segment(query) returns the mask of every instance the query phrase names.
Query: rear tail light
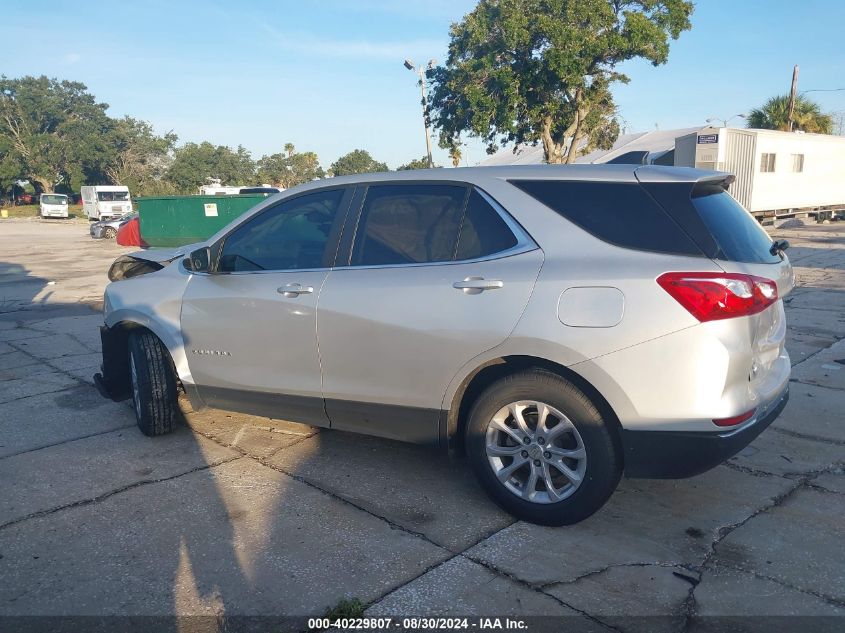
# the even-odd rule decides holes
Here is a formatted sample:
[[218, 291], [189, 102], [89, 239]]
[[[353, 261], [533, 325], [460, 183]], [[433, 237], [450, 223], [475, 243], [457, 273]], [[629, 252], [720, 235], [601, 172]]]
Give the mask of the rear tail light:
[[702, 322], [746, 316], [761, 312], [778, 300], [777, 286], [774, 281], [752, 275], [728, 273], [669, 272], [661, 275], [656, 282], [697, 319]]

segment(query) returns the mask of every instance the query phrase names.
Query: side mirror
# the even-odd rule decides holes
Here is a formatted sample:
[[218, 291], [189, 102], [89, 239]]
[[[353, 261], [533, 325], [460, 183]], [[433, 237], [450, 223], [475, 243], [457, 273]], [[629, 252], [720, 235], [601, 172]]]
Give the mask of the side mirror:
[[195, 250], [191, 253], [188, 260], [185, 263], [185, 267], [194, 272], [210, 273], [210, 269], [211, 255], [209, 246]]

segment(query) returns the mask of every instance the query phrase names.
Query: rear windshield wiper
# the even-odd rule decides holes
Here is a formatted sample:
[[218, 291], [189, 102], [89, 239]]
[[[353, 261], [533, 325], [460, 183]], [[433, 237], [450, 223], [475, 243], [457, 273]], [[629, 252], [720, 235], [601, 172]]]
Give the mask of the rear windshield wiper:
[[770, 254], [775, 255], [785, 251], [789, 246], [789, 242], [784, 239], [779, 240], [774, 240], [769, 250]]

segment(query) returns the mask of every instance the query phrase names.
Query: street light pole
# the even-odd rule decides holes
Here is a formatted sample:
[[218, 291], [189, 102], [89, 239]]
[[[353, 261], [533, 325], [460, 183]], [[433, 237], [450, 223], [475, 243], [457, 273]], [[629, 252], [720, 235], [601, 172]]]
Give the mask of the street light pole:
[[720, 120], [723, 124], [722, 128], [723, 127], [728, 127], [728, 123], [735, 118], [742, 118], [744, 119], [748, 117], [744, 114], [737, 114], [725, 119], [714, 117], [706, 119], [706, 123], [719, 122]]
[[420, 65], [417, 69], [411, 60], [406, 59], [404, 65], [407, 69], [416, 72], [419, 76], [419, 83], [421, 90], [421, 100], [423, 111], [423, 116], [425, 135], [428, 167], [433, 169], [433, 162], [430, 131], [429, 124], [429, 115], [426, 84], [426, 70], [434, 67], [436, 63], [435, 59], [430, 60], [427, 66]]

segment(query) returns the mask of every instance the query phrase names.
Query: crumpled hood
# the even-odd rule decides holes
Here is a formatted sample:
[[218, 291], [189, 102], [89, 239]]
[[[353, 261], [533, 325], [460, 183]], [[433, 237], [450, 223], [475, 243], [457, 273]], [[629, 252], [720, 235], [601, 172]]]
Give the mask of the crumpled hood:
[[151, 248], [126, 254], [126, 256], [139, 260], [161, 263], [167, 263], [177, 258], [186, 256], [194, 250], [202, 246], [203, 242], [201, 242], [170, 248]]
[[108, 276], [111, 281], [119, 281], [158, 271], [174, 262], [183, 258], [203, 243], [196, 243], [174, 248], [152, 248], [122, 255], [113, 262], [108, 272]]

